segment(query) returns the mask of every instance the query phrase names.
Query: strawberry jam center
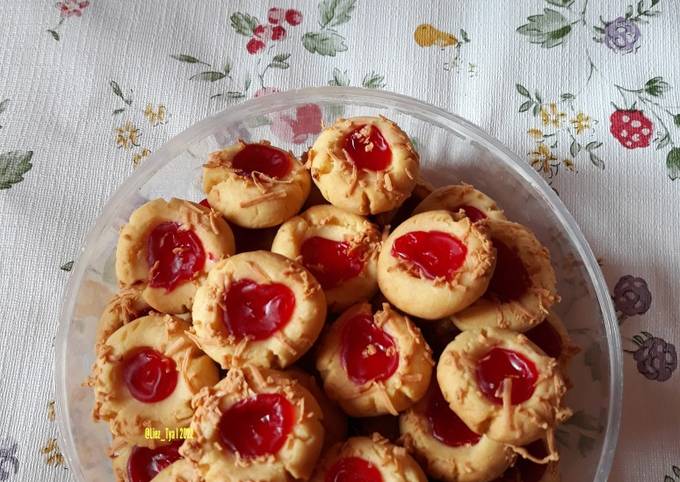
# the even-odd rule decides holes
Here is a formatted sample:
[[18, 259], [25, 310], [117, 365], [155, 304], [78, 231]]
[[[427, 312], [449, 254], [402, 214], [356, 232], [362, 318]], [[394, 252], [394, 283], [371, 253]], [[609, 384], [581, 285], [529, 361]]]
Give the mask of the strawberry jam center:
[[132, 396], [137, 400], [144, 403], [152, 403], [162, 401], [173, 393], [177, 383], [178, 374], [174, 360], [149, 347], [141, 347], [128, 351], [123, 360], [122, 367], [125, 384]]
[[463, 243], [453, 236], [447, 233], [438, 231], [415, 231], [404, 234], [395, 240], [392, 250], [392, 255], [407, 261], [418, 267], [420, 272], [425, 278], [434, 279], [439, 277], [450, 280], [466, 259], [467, 249]]
[[129, 482], [150, 482], [157, 474], [176, 461], [180, 459], [179, 448], [183, 442], [181, 439], [168, 445], [161, 446], [154, 449], [144, 447], [134, 446], [130, 453], [127, 464], [127, 470]]
[[238, 402], [223, 413], [218, 426], [220, 439], [227, 448], [245, 458], [252, 458], [260, 456], [275, 454], [282, 448], [295, 423], [295, 410], [293, 406], [283, 395], [276, 393], [258, 394], [259, 395]]
[[505, 244], [497, 239], [492, 240], [497, 252], [497, 259], [495, 269], [488, 289], [488, 293], [497, 298], [502, 302], [506, 302], [518, 299], [526, 292], [530, 285], [530, 279], [527, 271], [519, 256]]
[[356, 276], [362, 271], [364, 265], [359, 250], [350, 250], [350, 245], [346, 242], [338, 242], [316, 236], [307, 239], [302, 243], [301, 252], [304, 266], [309, 269], [324, 289], [331, 289]]
[[381, 381], [390, 377], [398, 369], [399, 357], [393, 338], [375, 324], [371, 315], [365, 314], [360, 314], [348, 320], [343, 331], [341, 357], [343, 365], [350, 379], [355, 383], [361, 385], [371, 381]]
[[480, 220], [487, 218], [486, 214], [477, 208], [469, 205], [462, 205], [453, 211], [457, 211], [462, 209], [467, 217], [469, 218], [470, 222], [474, 223]]
[[246, 144], [234, 157], [232, 161], [232, 167], [245, 175], [249, 175], [255, 171], [262, 173], [273, 178], [280, 179], [286, 176], [290, 171], [292, 166], [290, 156], [286, 153], [282, 151], [263, 144]]
[[198, 236], [191, 230], [183, 230], [178, 223], [166, 222], [156, 226], [149, 235], [147, 245], [147, 260], [150, 271], [149, 286], [156, 288], [164, 288], [168, 291], [172, 291], [178, 284], [192, 279], [195, 273], [203, 269], [205, 262], [205, 252]]
[[[540, 482], [547, 470], [548, 464], [539, 464], [519, 456], [514, 466], [506, 471], [503, 475], [493, 482]], [[524, 447], [532, 456], [541, 459], [548, 455], [548, 451], [545, 442], [539, 439]]]
[[357, 457], [346, 457], [339, 460], [329, 469], [324, 478], [324, 482], [382, 482], [383, 479], [379, 470], [369, 462], [364, 459]]
[[513, 405], [526, 401], [533, 393], [538, 374], [534, 363], [522, 355], [514, 351], [496, 347], [491, 349], [483, 358], [478, 361], [476, 372], [478, 386], [484, 395], [491, 401], [497, 404], [503, 404], [504, 380], [509, 379], [511, 383], [511, 393], [510, 400]]
[[345, 138], [343, 148], [350, 160], [360, 169], [375, 171], [380, 171], [384, 170], [391, 164], [392, 156], [392, 152], [389, 145], [377, 127], [364, 125], [357, 128]]
[[290, 320], [295, 307], [295, 295], [286, 285], [279, 283], [259, 284], [249, 279], [242, 279], [233, 283], [225, 293], [224, 298], [223, 321], [229, 333], [239, 339], [247, 337], [254, 340], [260, 340], [268, 338], [274, 333], [284, 327]]
[[559, 358], [562, 352], [562, 338], [552, 324], [546, 320], [524, 333], [528, 338], [540, 348], [549, 356], [553, 358]]
[[476, 445], [482, 437], [469, 429], [456, 413], [452, 411], [443, 396], [437, 382], [433, 383], [425, 414], [429, 423], [433, 437], [439, 441], [449, 446], [456, 447], [467, 445]]

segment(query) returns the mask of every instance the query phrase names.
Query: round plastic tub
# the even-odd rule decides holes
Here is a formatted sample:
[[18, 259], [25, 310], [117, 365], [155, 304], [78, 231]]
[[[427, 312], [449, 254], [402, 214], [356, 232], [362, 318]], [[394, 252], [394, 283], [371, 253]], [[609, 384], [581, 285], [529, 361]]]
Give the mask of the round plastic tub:
[[550, 251], [558, 280], [558, 289], [562, 299], [556, 310], [581, 351], [571, 363], [569, 376], [574, 386], [566, 398], [576, 415], [556, 432], [562, 457], [561, 466], [563, 482], [606, 481], [611, 467], [619, 428], [623, 384], [621, 346], [615, 314], [607, 288], [595, 258], [573, 218], [550, 187], [519, 157], [468, 121], [419, 100], [388, 92], [353, 88], [321, 87], [279, 93], [249, 100], [195, 124], [156, 150], [112, 196], [88, 237], [71, 274], [62, 305], [56, 343], [55, 376], [58, 420], [62, 439], [62, 447], [76, 480], [106, 482], [114, 480], [106, 450], [111, 440], [106, 425], [92, 422], [93, 391], [82, 386], [94, 359], [94, 342], [98, 317], [115, 289], [114, 252], [119, 230], [133, 210], [147, 200], [158, 197], [200, 200], [203, 196], [200, 189], [201, 167], [210, 152], [238, 141], [268, 139], [276, 145], [300, 154], [311, 144], [322, 120], [328, 124], [340, 116], [383, 115], [397, 122], [411, 136], [421, 156], [423, 178], [437, 186], [465, 180], [494, 198], [510, 219], [530, 227]]

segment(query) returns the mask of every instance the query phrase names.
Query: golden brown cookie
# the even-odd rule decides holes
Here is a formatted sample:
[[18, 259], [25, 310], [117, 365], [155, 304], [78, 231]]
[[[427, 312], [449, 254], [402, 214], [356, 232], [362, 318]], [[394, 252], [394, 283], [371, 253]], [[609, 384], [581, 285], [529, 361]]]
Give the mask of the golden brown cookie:
[[[523, 334], [495, 328], [464, 331], [443, 351], [437, 366], [437, 380], [444, 396], [450, 406], [470, 429], [496, 441], [513, 445], [523, 445], [545, 436], [570, 415], [570, 410], [562, 406], [562, 399], [566, 391], [564, 380], [556, 360], [547, 356]], [[557, 456], [554, 451], [550, 457]]]
[[238, 254], [217, 264], [210, 272], [206, 281], [197, 291], [192, 314], [196, 342], [205, 352], [225, 369], [250, 364], [266, 367], [286, 368], [301, 357], [313, 345], [325, 322], [326, 306], [323, 292], [319, 284], [308, 271], [294, 261], [281, 255], [265, 251], [255, 251]]
[[185, 321], [170, 315], [151, 314], [128, 323], [117, 330], [102, 344], [97, 347], [97, 356], [90, 382], [95, 392], [94, 419], [108, 422], [113, 435], [124, 438], [128, 443], [150, 447], [157, 445], [156, 439], [145, 436], [145, 429], [154, 429], [164, 433], [167, 428], [173, 429], [188, 426], [192, 414], [191, 399], [202, 387], [214, 385], [219, 379], [218, 370], [214, 363], [195, 346], [193, 342], [184, 332], [190, 327]]
[[299, 479], [307, 480], [313, 471], [323, 443], [324, 431], [321, 421], [322, 413], [313, 396], [297, 382], [283, 373], [272, 370], [248, 366], [231, 369], [223, 380], [213, 387], [207, 387], [193, 399], [196, 411], [191, 424], [195, 438], [186, 441], [180, 450], [181, 454], [195, 463], [206, 482], [226, 482], [259, 481], [286, 482]]
[[351, 482], [359, 480], [363, 482], [426, 482], [427, 478], [418, 464], [407, 452], [404, 448], [392, 444], [375, 433], [372, 438], [364, 437], [353, 437], [342, 443], [336, 445], [325, 453], [310, 482]]
[[118, 293], [110, 300], [100, 318], [97, 330], [96, 341], [96, 345], [105, 342], [117, 329], [133, 320], [150, 313], [151, 307], [142, 299], [140, 290], [132, 288], [122, 290]]
[[335, 206], [360, 215], [375, 214], [392, 210], [401, 205], [414, 189], [416, 179], [419, 173], [419, 157], [407, 135], [393, 122], [384, 117], [355, 117], [347, 119], [340, 119], [331, 126], [323, 130], [307, 154], [307, 161], [311, 169], [312, 178], [326, 200]]
[[462, 330], [485, 327], [495, 327], [511, 329], [517, 331], [525, 331], [538, 324], [546, 317], [551, 306], [559, 300], [556, 291], [556, 280], [554, 271], [551, 265], [549, 252], [526, 227], [513, 222], [488, 219], [483, 223], [488, 227], [488, 234], [497, 252], [496, 266], [487, 291], [481, 298], [464, 310], [459, 312], [452, 318], [455, 324]]
[[[183, 460], [178, 451], [184, 440], [178, 440], [169, 443], [160, 441], [156, 448], [143, 447], [127, 444], [123, 438], [117, 438], [113, 443], [109, 454], [112, 459], [113, 470], [116, 482], [144, 482], [162, 480], [176, 480], [161, 477], [162, 473], [169, 473], [168, 469], [177, 462]], [[190, 465], [185, 461], [189, 466], [185, 473], [192, 469]], [[187, 478], [188, 482], [196, 479]]]
[[180, 459], [160, 472], [157, 476], [153, 478], [150, 482], [205, 482], [198, 471], [191, 462], [185, 459]]
[[297, 213], [304, 203], [309, 193], [311, 183], [309, 173], [293, 154], [272, 146], [267, 140], [256, 143], [240, 142], [211, 154], [204, 167], [203, 180], [203, 189], [211, 206], [234, 224], [248, 228], [263, 228], [278, 225]]
[[390, 302], [408, 314], [427, 319], [436, 319], [448, 316], [468, 306], [483, 294], [491, 278], [495, 262], [495, 252], [482, 226], [472, 224], [468, 218], [443, 210], [420, 213], [405, 221], [394, 230], [383, 244], [378, 263], [378, 280], [381, 291]]
[[362, 217], [342, 210], [330, 205], [319, 205], [311, 208], [297, 216], [290, 219], [280, 227], [272, 245], [272, 251], [281, 254], [297, 261], [308, 269], [322, 286], [330, 310], [339, 311], [357, 302], [366, 300], [372, 297], [378, 289], [377, 278], [377, 261], [380, 248], [381, 235], [375, 226]]
[[400, 428], [404, 445], [414, 456], [429, 475], [443, 482], [487, 482], [502, 474], [516, 458], [511, 448], [501, 443], [493, 441], [484, 435], [477, 434], [468, 428], [456, 413], [452, 411], [443, 397], [435, 378], [426, 396], [413, 407], [400, 415]]
[[372, 217], [377, 226], [382, 229], [392, 230], [414, 214], [414, 209], [428, 196], [433, 192], [434, 188], [428, 181], [418, 177], [414, 188], [409, 198], [407, 199], [397, 208], [388, 212], [380, 213]]
[[457, 185], [451, 185], [439, 188], [434, 191], [419, 204], [412, 213], [417, 214], [423, 212], [442, 209], [457, 213], [462, 212], [466, 216], [474, 223], [484, 219], [489, 218], [500, 220], [507, 220], [502, 210], [498, 208], [494, 200], [489, 197], [469, 184], [462, 183]]
[[178, 314], [190, 311], [196, 289], [211, 267], [220, 260], [234, 253], [234, 239], [230, 228], [224, 219], [212, 210], [198, 204], [178, 199], [165, 200], [158, 199], [148, 202], [134, 211], [121, 231], [116, 252], [116, 272], [121, 288], [140, 288], [142, 300], [159, 312]]
[[373, 314], [370, 304], [362, 303], [349, 308], [334, 322], [323, 336], [318, 347], [316, 366], [323, 380], [325, 391], [331, 399], [336, 400], [349, 416], [360, 417], [374, 416], [388, 413], [394, 415], [410, 406], [423, 396], [430, 381], [433, 363], [430, 350], [417, 327], [407, 317], [395, 312], [386, 302], [381, 310]]
[[348, 431], [347, 418], [338, 405], [327, 397], [325, 393], [319, 386], [314, 376], [298, 368], [289, 368], [283, 373], [296, 381], [310, 392], [318, 403], [322, 413], [323, 417], [321, 421], [325, 431], [324, 444], [324, 449], [329, 447], [345, 439]]

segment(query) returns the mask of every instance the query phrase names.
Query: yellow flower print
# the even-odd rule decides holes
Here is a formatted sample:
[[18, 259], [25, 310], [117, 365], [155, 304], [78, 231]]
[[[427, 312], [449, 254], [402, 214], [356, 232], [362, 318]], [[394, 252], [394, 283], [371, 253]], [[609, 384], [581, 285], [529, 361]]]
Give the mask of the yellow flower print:
[[542, 142], [537, 144], [537, 148], [533, 151], [529, 155], [532, 166], [540, 172], [550, 174], [553, 167], [552, 162], [557, 160], [557, 159], [549, 148], [545, 143]]
[[565, 113], [559, 111], [555, 102], [549, 103], [549, 110], [545, 106], [541, 106], [540, 113], [542, 122], [545, 127], [550, 125], [556, 128], [560, 127], [561, 120], [566, 117]]
[[115, 129], [116, 135], [116, 144], [119, 148], [123, 148], [129, 150], [134, 146], [138, 146], [139, 144], [140, 131], [132, 122], [126, 121], [122, 126]]
[[570, 120], [576, 130], [576, 134], [580, 134], [582, 133], [591, 127], [591, 118], [585, 114], [580, 111], [576, 116], [576, 117]]
[[543, 132], [539, 129], [535, 128], [530, 128], [527, 132], [529, 136], [535, 139], [542, 139], [544, 136]]
[[134, 168], [138, 167], [141, 162], [152, 153], [151, 152], [147, 147], [141, 149], [138, 153], [134, 154], [132, 158], [133, 166]]
[[152, 126], [156, 126], [160, 124], [164, 124], [166, 121], [166, 116], [167, 112], [166, 108], [163, 104], [159, 104], [155, 110], [152, 104], [148, 103], [144, 111], [144, 115]]
[[459, 42], [457, 38], [451, 34], [440, 30], [429, 24], [419, 24], [414, 33], [414, 38], [417, 44], [422, 47], [429, 47], [433, 46], [442, 47], [452, 46], [455, 47]]

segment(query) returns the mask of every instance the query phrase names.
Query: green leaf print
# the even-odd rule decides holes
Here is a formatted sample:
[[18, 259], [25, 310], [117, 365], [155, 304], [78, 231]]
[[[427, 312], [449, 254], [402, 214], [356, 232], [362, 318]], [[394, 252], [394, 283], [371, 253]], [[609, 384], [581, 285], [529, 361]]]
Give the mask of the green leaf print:
[[30, 161], [33, 155], [33, 151], [10, 151], [0, 155], [0, 189], [9, 189], [14, 185], [24, 180], [23, 175], [29, 171], [32, 167]]
[[661, 77], [656, 77], [647, 81], [644, 87], [644, 92], [651, 96], [655, 97], [659, 97], [671, 89], [670, 85]]
[[362, 83], [363, 88], [373, 88], [373, 89], [385, 87], [384, 76], [379, 74], [372, 71], [364, 76]]
[[51, 35], [54, 40], [59, 41], [60, 39], [60, 37], [57, 31], [50, 29], [48, 29], [47, 32]]
[[337, 67], [333, 69], [333, 78], [328, 81], [328, 85], [333, 86], [348, 86], [350, 83], [349, 79], [347, 75], [347, 71], [340, 71]]
[[668, 174], [669, 178], [674, 181], [680, 178], [680, 147], [674, 147], [668, 153], [666, 162]]
[[117, 82], [111, 79], [110, 84], [114, 94], [115, 95], [123, 100], [123, 102], [129, 106], [132, 105], [133, 100], [132, 100], [131, 96], [126, 97], [123, 93], [122, 90]]
[[673, 119], [675, 126], [680, 127], [680, 114], [675, 114], [673, 117]]
[[544, 48], [552, 48], [562, 44], [568, 37], [571, 32], [572, 28], [567, 18], [557, 11], [546, 7], [543, 14], [534, 15], [527, 18], [528, 23], [517, 28], [518, 33], [527, 37], [530, 43], [539, 44]]
[[171, 54], [170, 57], [176, 60], [187, 63], [194, 64], [199, 63], [197, 64], [209, 65], [208, 63], [204, 62], [193, 56], [186, 54]]
[[321, 24], [322, 28], [333, 27], [346, 23], [351, 20], [351, 14], [355, 7], [356, 0], [324, 0], [319, 3], [319, 8], [321, 16]]
[[531, 96], [528, 90], [524, 86], [520, 84], [516, 84], [516, 89], [520, 95], [525, 96], [523, 97], [531, 98]]
[[334, 32], [328, 31], [322, 31], [320, 32], [309, 32], [305, 33], [302, 39], [303, 45], [310, 53], [317, 53], [321, 55], [334, 57], [339, 52], [343, 52], [347, 50], [347, 46], [344, 42], [344, 37]]
[[239, 12], [235, 12], [237, 13], [232, 14], [230, 18], [232, 28], [238, 33], [245, 36], [249, 37], [253, 35], [254, 30], [259, 23], [257, 18], [247, 14]]
[[205, 81], [214, 82], [222, 79], [226, 77], [226, 73], [215, 71], [206, 71], [190, 76], [189, 80]]
[[284, 69], [288, 69], [291, 65], [286, 61], [290, 58], [291, 54], [290, 53], [286, 54], [279, 54], [273, 57], [273, 58], [269, 65], [271, 68]]
[[60, 266], [60, 269], [64, 271], [69, 272], [72, 270], [74, 263], [74, 261], [72, 260], [70, 261], [69, 261]]
[[5, 99], [1, 102], [0, 103], [0, 114], [4, 112], [7, 108], [10, 102], [10, 99]]

